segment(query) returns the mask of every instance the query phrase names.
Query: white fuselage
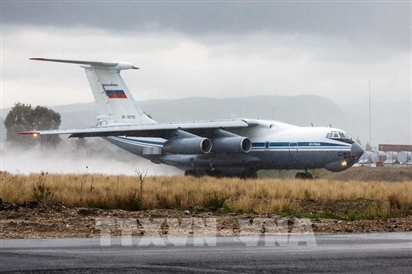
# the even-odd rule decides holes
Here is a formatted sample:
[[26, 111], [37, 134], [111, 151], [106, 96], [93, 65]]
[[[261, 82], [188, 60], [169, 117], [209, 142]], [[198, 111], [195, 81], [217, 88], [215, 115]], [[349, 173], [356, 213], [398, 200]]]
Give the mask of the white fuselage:
[[157, 163], [169, 164], [184, 170], [190, 170], [197, 169], [215, 171], [219, 170], [228, 171], [271, 169], [304, 169], [325, 168], [332, 171], [341, 171], [351, 166], [361, 157], [363, 150], [353, 141], [331, 139], [326, 137], [329, 132], [341, 132], [341, 130], [327, 127], [300, 127], [275, 121], [253, 120], [259, 124], [250, 128], [242, 128], [230, 131], [235, 134], [247, 137], [253, 142], [249, 152], [228, 155], [224, 153], [214, 152], [202, 155], [172, 154], [165, 153], [162, 149], [166, 140], [159, 138], [110, 137], [106, 140], [128, 151]]

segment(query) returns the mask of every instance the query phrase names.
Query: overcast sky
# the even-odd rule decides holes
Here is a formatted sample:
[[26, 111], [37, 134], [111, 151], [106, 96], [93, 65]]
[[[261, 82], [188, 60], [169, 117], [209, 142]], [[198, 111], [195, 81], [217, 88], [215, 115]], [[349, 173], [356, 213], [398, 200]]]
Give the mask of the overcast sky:
[[83, 69], [74, 65], [29, 61], [29, 57], [39, 57], [83, 60], [128, 61], [141, 68], [137, 71], [123, 71], [122, 75], [137, 100], [162, 99], [190, 97], [242, 97], [256, 95], [288, 95], [311, 94], [329, 98], [339, 104], [356, 103], [368, 104], [368, 83], [370, 79], [373, 100], [391, 103], [411, 101], [411, 2], [344, 1], [288, 2], [250, 1], [109, 1], [71, 2], [49, 1], [38, 2], [28, 1], [1, 1], [1, 108], [10, 107], [17, 102], [50, 106], [93, 101]]

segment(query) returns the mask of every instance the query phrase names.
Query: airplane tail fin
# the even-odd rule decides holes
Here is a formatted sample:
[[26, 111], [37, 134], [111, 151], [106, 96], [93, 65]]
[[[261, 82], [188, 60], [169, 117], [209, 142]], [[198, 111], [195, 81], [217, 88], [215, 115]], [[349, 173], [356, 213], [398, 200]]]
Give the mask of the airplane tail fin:
[[136, 102], [128, 88], [120, 75], [120, 70], [135, 69], [139, 69], [132, 64], [124, 62], [105, 62], [83, 61], [39, 58], [30, 58], [30, 60], [45, 61], [76, 64], [80, 64], [82, 68], [84, 68], [94, 97], [101, 115], [97, 117], [98, 125], [123, 124], [155, 123], [156, 122], [147, 116]]

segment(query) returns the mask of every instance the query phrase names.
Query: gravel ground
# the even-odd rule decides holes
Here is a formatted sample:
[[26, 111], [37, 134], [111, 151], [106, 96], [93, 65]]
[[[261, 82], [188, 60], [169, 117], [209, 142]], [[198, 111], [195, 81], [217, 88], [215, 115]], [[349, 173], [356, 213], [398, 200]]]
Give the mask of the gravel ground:
[[[300, 219], [289, 217], [284, 217], [268, 214], [261, 215], [253, 214], [242, 214], [211, 212], [194, 212], [174, 210], [156, 210], [134, 211], [112, 210], [77, 208], [69, 208], [56, 201], [45, 201], [40, 203], [36, 202], [27, 202], [19, 205], [14, 204], [0, 203], [0, 239], [23, 238], [56, 238], [79, 237], [100, 237], [103, 225], [109, 228], [111, 236], [120, 236], [125, 225], [131, 228], [132, 235], [137, 236], [149, 235], [156, 236], [175, 235], [180, 233], [184, 236], [188, 234], [193, 234], [195, 224], [191, 223], [190, 229], [173, 229], [174, 221], [180, 222], [176, 225], [181, 225], [189, 220], [204, 220], [215, 220], [217, 223], [210, 223], [200, 230], [196, 230], [196, 235], [218, 235], [223, 236], [253, 234], [262, 234], [276, 233], [275, 227], [278, 233], [303, 232], [319, 234], [330, 233], [359, 233], [382, 232], [395, 232], [412, 231], [412, 216], [397, 218], [349, 221], [317, 218], [309, 219]], [[301, 205], [308, 211], [319, 211], [319, 204], [306, 202]], [[152, 230], [148, 232], [148, 222], [153, 224]], [[334, 207], [339, 207], [339, 202], [333, 202]], [[357, 201], [357, 203], [364, 205], [365, 201]]]

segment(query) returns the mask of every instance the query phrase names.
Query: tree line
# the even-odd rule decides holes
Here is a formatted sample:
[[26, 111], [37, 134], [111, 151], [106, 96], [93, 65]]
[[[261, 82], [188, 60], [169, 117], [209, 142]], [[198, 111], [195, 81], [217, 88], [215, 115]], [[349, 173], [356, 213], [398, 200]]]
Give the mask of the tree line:
[[29, 104], [24, 104], [19, 102], [15, 104], [5, 118], [4, 123], [6, 130], [6, 141], [12, 145], [22, 147], [24, 148], [31, 147], [38, 145], [46, 147], [55, 147], [62, 139], [57, 135], [41, 135], [35, 137], [20, 135], [20, 132], [34, 130], [38, 130], [59, 129], [61, 122], [61, 116], [58, 112], [43, 106], [39, 106], [33, 107]]

